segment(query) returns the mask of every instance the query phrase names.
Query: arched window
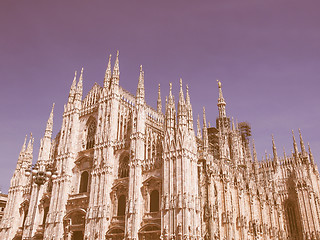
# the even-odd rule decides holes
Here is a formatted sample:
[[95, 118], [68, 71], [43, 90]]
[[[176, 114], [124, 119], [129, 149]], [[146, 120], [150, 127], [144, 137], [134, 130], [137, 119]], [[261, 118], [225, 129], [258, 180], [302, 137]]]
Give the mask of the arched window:
[[159, 210], [159, 192], [157, 190], [153, 190], [150, 195], [150, 212], [158, 212]]
[[129, 157], [127, 156], [123, 156], [125, 157], [120, 158], [119, 162], [118, 177], [121, 178], [129, 177]]
[[47, 208], [44, 208], [43, 221], [42, 226], [43, 224], [43, 228], [45, 225], [47, 216], [49, 209], [49, 207], [45, 207]]
[[95, 141], [96, 126], [96, 122], [93, 120], [89, 123], [88, 127], [87, 132], [88, 130], [87, 136], [87, 140], [86, 149], [89, 149], [94, 147]]
[[126, 203], [126, 199], [125, 195], [121, 195], [118, 199], [118, 207], [117, 216], [123, 216], [125, 215]]
[[294, 206], [291, 201], [286, 204], [286, 212], [288, 223], [288, 231], [291, 237], [297, 234], [297, 220], [295, 212]]
[[79, 193], [83, 193], [88, 191], [88, 173], [89, 172], [85, 171], [81, 174], [81, 177], [80, 182]]

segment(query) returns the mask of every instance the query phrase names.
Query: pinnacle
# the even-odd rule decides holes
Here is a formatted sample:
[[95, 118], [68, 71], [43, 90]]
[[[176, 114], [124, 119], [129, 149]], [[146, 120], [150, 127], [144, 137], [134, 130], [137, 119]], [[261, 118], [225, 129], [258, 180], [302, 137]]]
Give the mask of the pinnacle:
[[109, 58], [106, 71], [105, 73], [104, 86], [104, 87], [108, 87], [107, 86], [109, 83], [111, 76], [111, 56], [112, 56], [110, 53]]
[[27, 136], [26, 134], [24, 141], [24, 142], [21, 149], [20, 153], [24, 152], [26, 150], [26, 146]]
[[160, 90], [160, 83], [158, 86], [158, 93], [157, 108], [157, 112], [160, 113], [162, 112], [161, 95]]

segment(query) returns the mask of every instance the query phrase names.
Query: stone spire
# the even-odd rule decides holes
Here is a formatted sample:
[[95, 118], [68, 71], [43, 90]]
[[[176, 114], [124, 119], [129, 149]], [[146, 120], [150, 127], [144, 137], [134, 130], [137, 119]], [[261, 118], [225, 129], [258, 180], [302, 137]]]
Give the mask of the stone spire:
[[226, 104], [225, 100], [224, 100], [222, 91], [221, 82], [218, 80], [217, 79], [219, 89], [219, 93], [218, 104], [217, 104], [219, 111], [219, 118], [223, 118], [226, 117], [226, 107], [225, 109]]
[[235, 128], [234, 118], [232, 116], [232, 131], [233, 131], [237, 130]]
[[299, 153], [296, 141], [294, 134], [294, 132], [292, 129], [293, 143], [294, 151], [294, 155], [297, 161], [299, 154]]
[[17, 165], [16, 169], [20, 169], [22, 163], [24, 158], [24, 156], [26, 149], [27, 136], [26, 134], [25, 139], [23, 144], [18, 158]]
[[189, 90], [188, 85], [186, 85], [186, 103], [187, 117], [187, 121], [188, 129], [192, 131], [194, 135], [193, 128], [193, 116], [192, 107], [190, 99]]
[[33, 148], [34, 138], [32, 137], [32, 133], [30, 133], [30, 137], [26, 151], [26, 153], [30, 154], [31, 156], [33, 153]]
[[170, 83], [169, 86], [169, 91], [168, 102], [168, 106], [174, 107], [174, 101], [172, 93], [172, 83]]
[[276, 146], [275, 145], [274, 137], [272, 134], [272, 145], [273, 151], [274, 163], [277, 165], [279, 165], [279, 160], [277, 154]]
[[178, 109], [178, 114], [180, 111], [180, 114], [183, 110], [185, 106], [185, 100], [183, 90], [182, 83], [182, 79], [181, 77], [179, 81], [180, 83], [180, 89], [179, 94]]
[[172, 93], [172, 83], [170, 83], [170, 87], [168, 99], [166, 97], [166, 127], [169, 128], [175, 128], [175, 117], [176, 119], [175, 113], [176, 113], [175, 109], [175, 105], [174, 100]]
[[49, 138], [51, 139], [53, 127], [53, 114], [55, 103], [53, 103], [53, 104], [49, 118], [47, 122], [45, 133], [45, 137]]
[[160, 87], [160, 83], [158, 86], [158, 92], [157, 107], [157, 111], [160, 115], [162, 112], [162, 107], [161, 98]]
[[105, 74], [104, 81], [104, 88], [110, 87], [109, 86], [112, 74], [111, 71], [111, 55], [110, 53], [107, 67]]
[[119, 84], [119, 78], [120, 74], [119, 67], [119, 51], [117, 51], [116, 59], [115, 62], [113, 70], [113, 74], [112, 79], [113, 83], [117, 85]]
[[200, 119], [198, 114], [197, 123], [197, 136], [200, 140], [202, 137], [200, 123]]
[[259, 165], [258, 161], [257, 156], [255, 145], [254, 138], [252, 141], [253, 155], [254, 164], [253, 162], [254, 167], [254, 171], [257, 176], [259, 172]]
[[204, 152], [207, 152], [208, 150], [208, 138], [207, 125], [206, 120], [205, 107], [203, 107], [203, 138]]
[[307, 158], [308, 155], [306, 150], [305, 147], [302, 137], [301, 130], [299, 129], [300, 144], [301, 148], [301, 153], [303, 158]]
[[286, 161], [287, 158], [284, 146], [283, 148], [284, 160]]
[[189, 92], [189, 88], [187, 84], [186, 86], [186, 104], [187, 106], [191, 106], [190, 97]]
[[145, 96], [144, 79], [144, 72], [142, 68], [142, 65], [140, 65], [140, 71], [138, 85], [136, 95], [137, 99], [137, 103], [143, 104], [145, 100]]
[[76, 83], [77, 71], [75, 71], [75, 73], [73, 81], [70, 89], [68, 101], [70, 103], [72, 103], [74, 99], [74, 96], [76, 92]]
[[186, 108], [184, 95], [183, 90], [182, 84], [182, 80], [180, 77], [180, 89], [179, 93], [178, 110], [178, 124], [181, 125], [185, 126], [186, 124]]
[[76, 102], [77, 101], [80, 101], [81, 103], [83, 91], [83, 69], [82, 67], [79, 79], [77, 86], [75, 97]]
[[309, 143], [308, 144], [308, 148], [309, 152], [310, 162], [312, 165], [315, 165], [313, 154], [312, 155], [311, 149]]
[[255, 145], [254, 139], [252, 139], [252, 143], [253, 153], [253, 158], [254, 162], [258, 162], [256, 150]]
[[25, 153], [26, 147], [27, 136], [26, 134], [24, 142], [21, 149], [20, 153], [21, 155], [24, 151]]

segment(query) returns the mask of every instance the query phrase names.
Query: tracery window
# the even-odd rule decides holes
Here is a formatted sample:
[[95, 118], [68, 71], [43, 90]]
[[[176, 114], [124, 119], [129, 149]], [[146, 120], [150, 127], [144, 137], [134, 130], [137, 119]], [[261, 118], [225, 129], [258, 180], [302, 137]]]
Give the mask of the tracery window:
[[158, 212], [159, 210], [159, 192], [157, 190], [153, 190], [150, 195], [150, 212]]
[[83, 193], [88, 191], [88, 179], [89, 175], [87, 171], [84, 171], [81, 175], [80, 182], [79, 193]]
[[123, 216], [125, 215], [126, 203], [126, 199], [125, 195], [121, 195], [118, 199], [118, 207], [117, 216]]
[[118, 177], [121, 178], [129, 177], [129, 157], [127, 156], [123, 156], [125, 157], [120, 158], [119, 162]]
[[88, 127], [87, 140], [86, 149], [89, 149], [94, 147], [95, 141], [96, 126], [96, 122], [93, 120], [89, 123]]

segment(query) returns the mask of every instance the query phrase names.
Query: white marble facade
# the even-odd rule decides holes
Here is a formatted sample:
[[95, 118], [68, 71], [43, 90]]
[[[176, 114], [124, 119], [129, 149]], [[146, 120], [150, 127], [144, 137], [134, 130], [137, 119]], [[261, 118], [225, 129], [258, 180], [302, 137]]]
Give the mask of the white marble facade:
[[33, 136], [23, 144], [9, 190], [8, 201], [0, 227], [0, 240], [18, 239], [75, 240], [89, 239], [128, 240], [184, 239], [197, 240], [218, 240], [320, 239], [319, 173], [310, 149], [306, 150], [300, 131], [300, 151], [293, 134], [294, 152], [287, 156], [279, 157], [273, 138], [273, 156], [268, 156], [262, 161], [258, 161], [251, 135], [250, 125], [243, 123], [235, 123], [226, 115], [226, 103], [223, 96], [221, 83], [218, 82], [219, 97], [218, 104], [219, 115], [216, 120], [216, 128], [208, 125], [204, 110], [202, 128], [198, 117], [196, 132], [194, 126], [192, 109], [188, 86], [184, 91], [181, 79], [177, 109], [171, 88], [163, 111], [159, 84], [157, 110], [145, 103], [144, 74], [141, 66], [136, 95], [129, 93], [120, 86], [119, 53], [112, 69], [110, 56], [102, 87], [95, 83], [86, 97], [82, 97], [83, 69], [77, 82], [77, 73], [72, 83], [67, 103], [64, 107], [63, 119], [60, 132], [52, 140], [53, 113], [52, 109], [41, 144], [38, 159], [32, 174], [28, 174], [33, 158]]

